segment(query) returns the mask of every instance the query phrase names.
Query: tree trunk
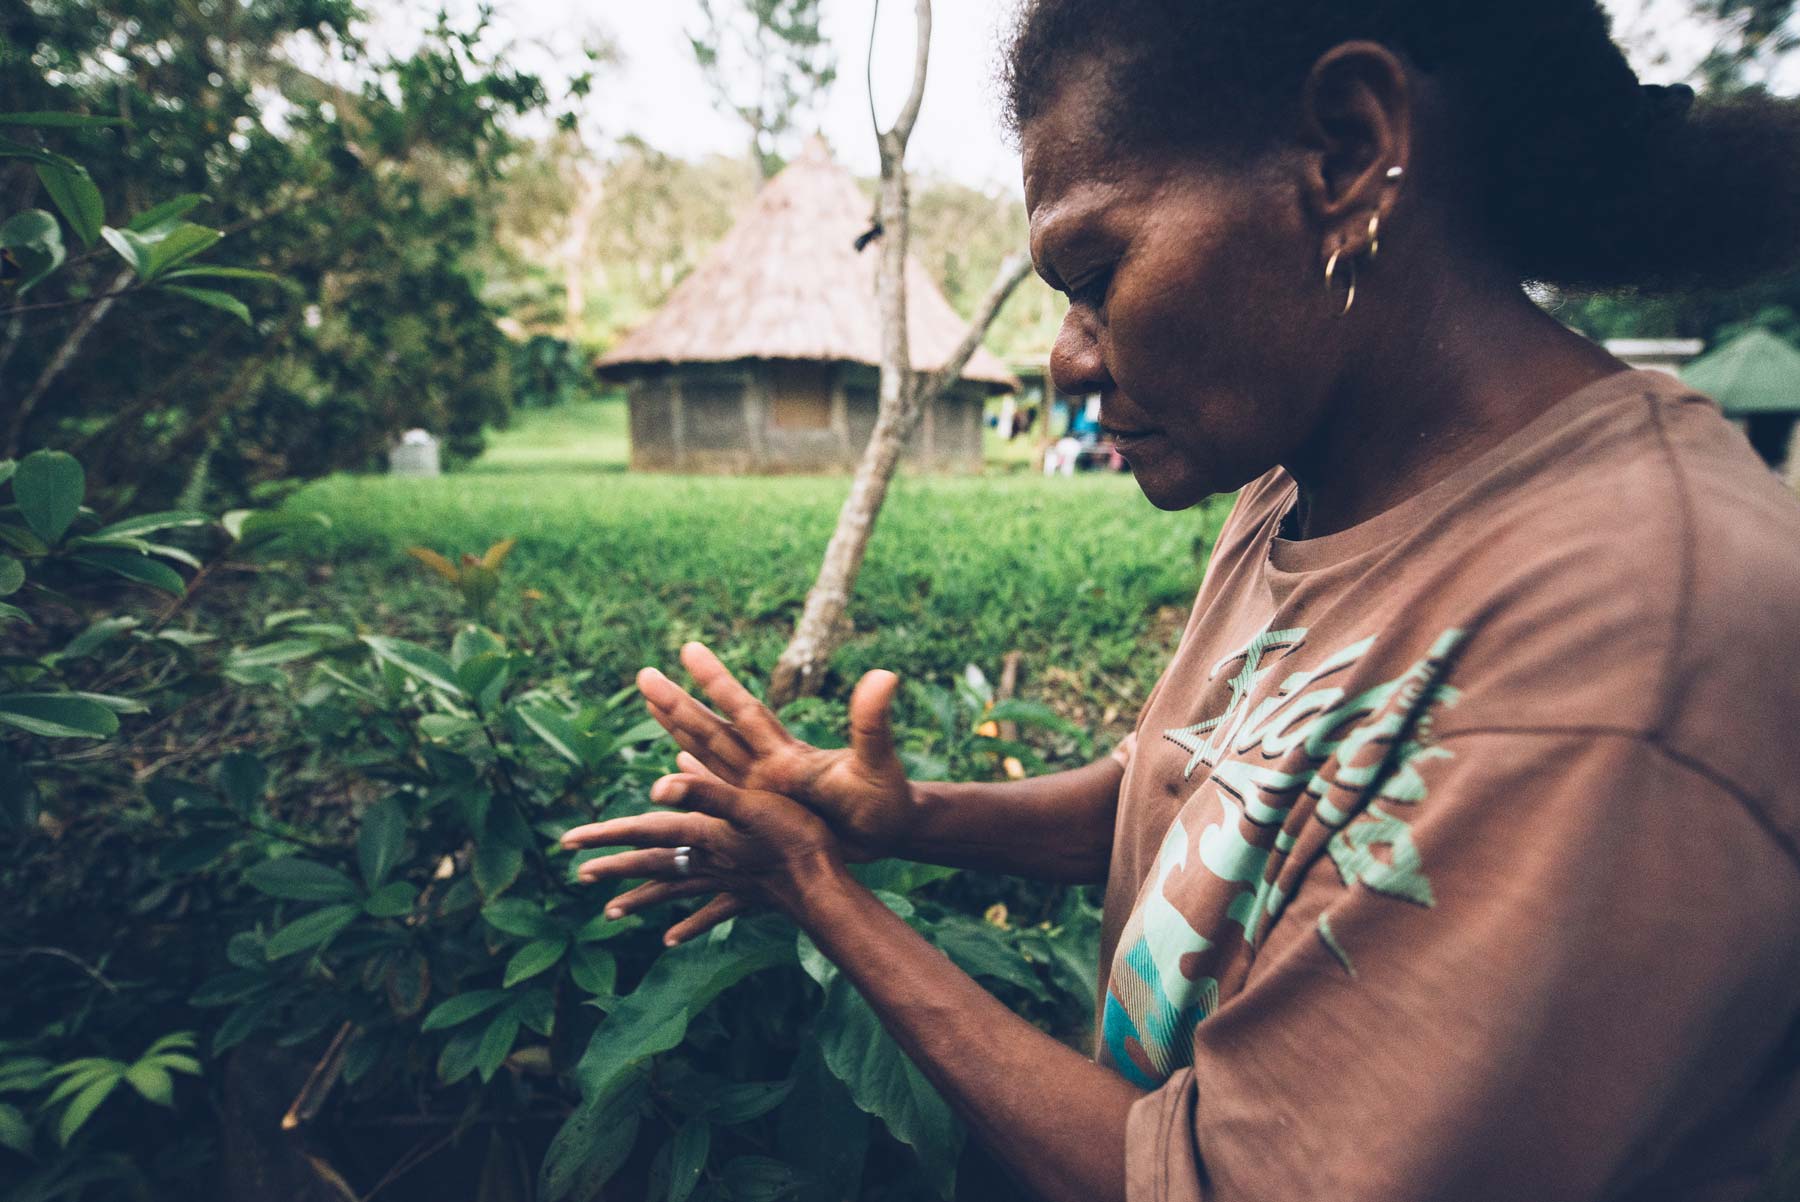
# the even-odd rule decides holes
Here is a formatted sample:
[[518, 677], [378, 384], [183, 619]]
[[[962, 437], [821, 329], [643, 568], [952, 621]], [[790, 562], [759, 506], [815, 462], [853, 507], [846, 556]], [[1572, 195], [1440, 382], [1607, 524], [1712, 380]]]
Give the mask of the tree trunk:
[[881, 158], [881, 185], [878, 212], [883, 250], [876, 292], [883, 335], [878, 417], [793, 637], [777, 663], [769, 684], [768, 703], [777, 708], [799, 696], [817, 693], [826, 664], [843, 639], [843, 618], [904, 443], [917, 425], [924, 407], [955, 383], [999, 310], [1030, 268], [1024, 255], [1009, 257], [956, 352], [931, 378], [920, 380], [913, 372], [908, 332], [905, 273], [909, 236], [909, 200], [904, 158], [922, 100], [928, 66], [931, 25], [931, 0], [915, 0], [917, 43], [912, 91], [893, 128], [877, 132]]

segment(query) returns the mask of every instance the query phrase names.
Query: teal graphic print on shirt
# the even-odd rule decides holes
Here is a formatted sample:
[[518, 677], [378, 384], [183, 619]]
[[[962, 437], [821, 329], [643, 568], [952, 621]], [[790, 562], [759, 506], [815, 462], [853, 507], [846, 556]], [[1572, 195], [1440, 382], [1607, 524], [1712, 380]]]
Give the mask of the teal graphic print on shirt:
[[[1436, 899], [1405, 814], [1428, 797], [1420, 768], [1451, 753], [1430, 744], [1433, 712], [1459, 699], [1444, 679], [1465, 632], [1448, 629], [1405, 673], [1350, 695], [1336, 680], [1350, 679], [1377, 642], [1366, 638], [1328, 655], [1313, 668], [1289, 674], [1273, 692], [1263, 695], [1277, 664], [1303, 652], [1306, 629], [1267, 631], [1212, 668], [1211, 679], [1225, 678], [1229, 693], [1223, 713], [1195, 725], [1163, 732], [1164, 739], [1189, 753], [1182, 779], [1200, 781], [1172, 823], [1118, 944], [1101, 1018], [1100, 1058], [1141, 1088], [1153, 1088], [1191, 1060], [1194, 1030], [1221, 1005], [1222, 972], [1258, 944], [1288, 902], [1277, 882], [1287, 855], [1310, 827], [1329, 832], [1324, 848], [1344, 888], [1357, 886], [1429, 909]], [[1351, 956], [1321, 916], [1318, 937], [1347, 975], [1356, 975]]]

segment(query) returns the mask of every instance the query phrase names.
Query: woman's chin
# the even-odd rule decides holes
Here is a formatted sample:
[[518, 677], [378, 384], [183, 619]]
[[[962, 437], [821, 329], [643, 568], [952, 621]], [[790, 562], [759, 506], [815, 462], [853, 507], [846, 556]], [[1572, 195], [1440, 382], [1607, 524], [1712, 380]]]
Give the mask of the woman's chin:
[[1173, 457], [1161, 455], [1141, 455], [1135, 459], [1128, 458], [1127, 462], [1140, 489], [1153, 506], [1165, 512], [1179, 512], [1193, 508], [1215, 495], [1236, 491], [1244, 482], [1226, 482], [1220, 473], [1197, 470], [1193, 464], [1185, 462], [1170, 462]]

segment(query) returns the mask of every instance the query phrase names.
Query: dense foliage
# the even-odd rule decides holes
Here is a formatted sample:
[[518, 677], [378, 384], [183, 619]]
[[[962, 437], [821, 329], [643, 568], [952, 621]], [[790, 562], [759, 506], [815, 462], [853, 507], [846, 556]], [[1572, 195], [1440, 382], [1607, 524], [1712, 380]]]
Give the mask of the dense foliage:
[[[495, 62], [481, 50], [484, 29], [437, 25], [409, 57], [381, 62], [364, 55], [352, 36], [353, 4], [284, 0], [259, 5], [103, 2], [9, 4], [0, 18], [0, 111], [82, 112], [115, 118], [109, 125], [30, 130], [28, 146], [73, 157], [90, 166], [102, 217], [147, 206], [144, 198], [191, 197], [190, 219], [230, 234], [237, 262], [282, 276], [244, 291], [251, 322], [171, 296], [109, 297], [131, 281], [129, 270], [103, 254], [76, 254], [53, 284], [0, 301], [0, 385], [16, 435], [0, 454], [47, 446], [79, 450], [105, 502], [167, 503], [183, 493], [237, 500], [266, 483], [376, 464], [397, 432], [417, 424], [440, 434], [457, 457], [478, 451], [484, 426], [505, 421], [510, 402], [506, 345], [464, 262], [482, 236], [480, 196], [510, 144], [503, 119], [549, 103], [539, 82]], [[358, 85], [333, 85], [292, 65], [309, 43], [356, 63]], [[27, 162], [0, 165], [0, 195], [27, 209], [38, 184]], [[20, 397], [39, 398], [20, 414]]]
[[[0, 747], [17, 796], [0, 884], [21, 906], [0, 945], [17, 985], [0, 1006], [0, 1189], [19, 1198], [167, 1194], [216, 1173], [224, 1150], [290, 1123], [306, 1153], [362, 1192], [396, 1171], [411, 1190], [476, 1174], [519, 1197], [586, 1197], [608, 1178], [623, 1197], [946, 1197], [954, 1193], [962, 1140], [949, 1114], [851, 991], [783, 920], [755, 916], [694, 947], [663, 955], [657, 922], [601, 919], [606, 893], [577, 887], [556, 836], [575, 822], [647, 808], [646, 785], [672, 765], [672, 748], [631, 702], [625, 667], [703, 618], [691, 604], [654, 632], [617, 622], [619, 593], [522, 587], [591, 575], [559, 563], [547, 506], [521, 543], [471, 544], [485, 523], [525, 517], [508, 507], [457, 522], [426, 480], [409, 506], [438, 549], [406, 545], [413, 532], [370, 530], [368, 505], [334, 506], [332, 488], [305, 494], [280, 513], [164, 513], [106, 523], [81, 504], [88, 487], [76, 460], [42, 451], [18, 463], [0, 500], [0, 541], [9, 547]], [[877, 865], [865, 870], [891, 906], [1022, 1013], [1069, 1040], [1080, 1038], [1092, 999], [1097, 912], [1084, 894], [914, 866]], [[981, 671], [920, 672], [901, 709], [906, 756], [914, 775], [971, 777], [1078, 762], [1097, 751], [1087, 732], [1037, 700], [1000, 700]], [[1003, 581], [972, 541], [963, 585], [989, 574], [1038, 620], [1037, 639], [1083, 641], [1087, 622], [1141, 628], [1148, 601], [1191, 586], [1195, 565], [1184, 543], [1156, 589], [1130, 562], [1100, 563], [1080, 606], [1047, 623], [1044, 602], [1089, 539], [1072, 538], [1058, 554]], [[710, 574], [742, 530], [695, 511], [631, 542], [629, 509], [585, 533], [617, 570], [649, 571], [661, 547], [689, 543], [685, 559], [661, 558], [671, 590]], [[1011, 487], [967, 481], [900, 523], [884, 610], [918, 584], [919, 553], [942, 558], [940, 505], [1015, 506], [1014, 530], [1042, 519], [1024, 479]], [[787, 715], [806, 738], [841, 745], [842, 703], [811, 700]], [[834, 482], [790, 482], [815, 491], [800, 520], [828, 522]], [[100, 584], [121, 567], [155, 591], [121, 598]], [[961, 1196], [1008, 1196], [978, 1161]], [[743, 615], [748, 596], [695, 599]], [[1068, 512], [1094, 513], [1093, 497], [1068, 497]], [[1002, 720], [1022, 729], [1019, 742], [994, 737]], [[273, 1165], [298, 1155], [276, 1138]]]

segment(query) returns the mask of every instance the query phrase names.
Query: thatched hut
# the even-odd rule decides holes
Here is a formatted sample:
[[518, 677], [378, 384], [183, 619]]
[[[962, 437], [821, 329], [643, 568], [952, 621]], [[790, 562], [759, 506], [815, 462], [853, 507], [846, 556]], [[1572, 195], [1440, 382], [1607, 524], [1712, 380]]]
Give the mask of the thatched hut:
[[[871, 203], [847, 172], [833, 163], [822, 142], [815, 139], [806, 152], [763, 188], [750, 209], [659, 310], [596, 364], [601, 377], [628, 386], [632, 469], [720, 472], [820, 471], [853, 467], [875, 425], [881, 336], [875, 289], [879, 246], [859, 252], [856, 242], [870, 228]], [[1001, 361], [981, 348], [949, 394], [928, 407], [906, 451], [909, 463], [939, 470], [980, 470], [985, 399], [1018, 386]], [[915, 371], [941, 368], [967, 328], [919, 265], [909, 260], [907, 277], [911, 351]]]

